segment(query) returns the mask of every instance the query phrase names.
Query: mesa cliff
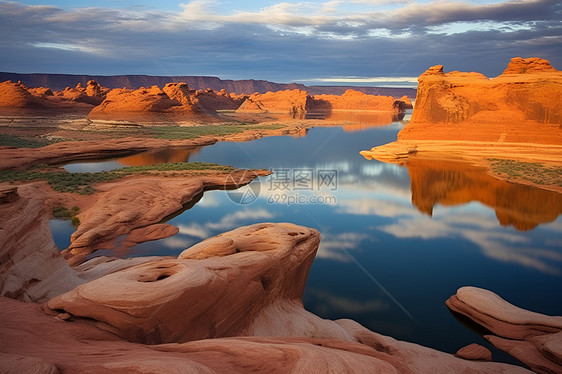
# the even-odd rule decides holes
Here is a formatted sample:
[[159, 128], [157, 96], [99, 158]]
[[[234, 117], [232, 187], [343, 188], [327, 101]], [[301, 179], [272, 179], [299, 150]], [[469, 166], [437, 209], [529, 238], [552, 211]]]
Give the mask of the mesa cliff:
[[409, 124], [398, 134], [398, 140], [458, 140], [553, 144], [562, 145], [562, 72], [556, 70], [545, 60], [538, 58], [523, 59], [518, 57], [512, 59], [505, 71], [499, 76], [491, 79], [479, 73], [450, 72], [444, 74], [442, 65], [433, 66], [420, 76], [415, 108]]
[[[496, 78], [489, 78], [479, 73], [450, 72], [444, 74], [442, 65], [433, 66], [420, 76], [415, 105], [410, 122], [398, 133], [397, 141], [360, 152], [366, 158], [395, 163], [406, 164], [413, 160], [434, 162], [440, 160], [466, 161], [489, 169], [492, 159], [507, 159], [525, 163], [554, 170], [562, 166], [562, 72], [555, 69], [548, 61], [538, 58], [516, 58], [512, 59], [503, 73]], [[551, 183], [543, 181], [533, 182], [536, 171], [513, 171], [504, 173], [489, 172], [499, 179], [508, 179], [561, 193], [562, 185], [558, 182]]]

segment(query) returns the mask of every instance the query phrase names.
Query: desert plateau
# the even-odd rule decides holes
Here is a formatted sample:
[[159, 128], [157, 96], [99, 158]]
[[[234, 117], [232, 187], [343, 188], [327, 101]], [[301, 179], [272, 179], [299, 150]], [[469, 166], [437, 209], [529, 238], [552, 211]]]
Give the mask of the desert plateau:
[[414, 1], [393, 3], [373, 1], [238, 2], [190, 0], [186, 2], [103, 1], [76, 3], [40, 0], [0, 2], [0, 194], [0, 374], [107, 373], [376, 373], [409, 374], [460, 373], [562, 373], [562, 69], [559, 3], [548, 1]]

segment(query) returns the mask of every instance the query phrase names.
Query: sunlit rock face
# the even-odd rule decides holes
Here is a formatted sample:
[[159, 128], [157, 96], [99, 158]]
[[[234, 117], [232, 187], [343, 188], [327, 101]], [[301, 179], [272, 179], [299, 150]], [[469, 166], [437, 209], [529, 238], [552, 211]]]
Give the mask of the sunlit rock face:
[[164, 122], [168, 124], [178, 121], [213, 121], [216, 117], [205, 111], [193, 97], [194, 92], [184, 83], [167, 83], [162, 90], [157, 85], [149, 88], [141, 88], [136, 90], [124, 89], [114, 89], [107, 93], [105, 100], [90, 111], [88, 118], [96, 120], [121, 120], [141, 122]]
[[434, 160], [430, 161], [418, 160], [412, 157], [407, 164], [411, 181], [412, 202], [421, 212], [431, 215], [434, 207], [438, 204], [448, 206], [465, 204], [474, 201], [480, 202], [494, 209], [498, 220], [501, 225], [512, 225], [519, 230], [530, 230], [541, 224], [554, 221], [562, 212], [562, 194], [551, 191], [539, 189], [524, 185], [510, 183], [506, 181], [499, 180], [487, 174], [485, 168], [472, 166], [468, 164]]
[[49, 301], [46, 305], [53, 310], [64, 310], [73, 316], [96, 320], [101, 327], [132, 341], [144, 343], [182, 342], [207, 338], [242, 335], [264, 308], [276, 301], [283, 300], [300, 303], [309, 270], [316, 253], [320, 240], [319, 233], [315, 230], [289, 224], [258, 224], [232, 231], [207, 240], [181, 253], [177, 259], [164, 259], [141, 265], [97, 279]]
[[491, 79], [479, 73], [454, 72], [444, 73], [442, 65], [433, 66], [420, 76], [415, 107], [410, 123], [398, 134], [398, 140], [466, 140], [555, 144], [562, 144], [562, 72], [556, 70], [545, 60], [537, 58], [522, 59], [514, 58], [502, 75]]
[[289, 90], [273, 92], [268, 92], [264, 94], [254, 93], [247, 98], [238, 109], [237, 112], [242, 113], [262, 113], [266, 112], [273, 113], [305, 113], [306, 111], [307, 102], [310, 98], [306, 91], [297, 89], [293, 90]]
[[390, 96], [382, 96], [370, 95], [350, 89], [346, 91], [343, 95], [314, 95], [312, 101], [309, 105], [309, 111], [325, 108], [333, 110], [381, 111], [393, 111], [395, 99]]
[[40, 87], [36, 88], [29, 88], [23, 84], [18, 82], [5, 81], [0, 83], [0, 113], [8, 115], [23, 115], [37, 113], [56, 114], [60, 111], [71, 112], [86, 113], [102, 101], [101, 97], [105, 93], [100, 90], [97, 94], [90, 90], [79, 88], [68, 88], [63, 91], [53, 93], [49, 88]]
[[461, 287], [446, 303], [451, 310], [464, 315], [489, 330], [492, 334], [485, 336], [492, 344], [517, 358], [538, 373], [557, 373], [562, 372], [562, 316], [549, 316], [522, 309], [511, 304], [492, 292], [487, 290], [474, 287]]

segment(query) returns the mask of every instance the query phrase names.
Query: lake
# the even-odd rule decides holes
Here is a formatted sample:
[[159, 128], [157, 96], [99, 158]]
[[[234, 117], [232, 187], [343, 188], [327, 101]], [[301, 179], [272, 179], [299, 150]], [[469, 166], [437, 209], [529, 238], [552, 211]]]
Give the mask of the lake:
[[[243, 168], [265, 168], [274, 172], [271, 176], [259, 178], [240, 191], [206, 191], [182, 212], [166, 221], [181, 230], [177, 235], [124, 250], [100, 250], [94, 255], [117, 255], [121, 257], [156, 255], [176, 255], [201, 240], [240, 226], [261, 222], [291, 222], [320, 230], [322, 240], [317, 257], [311, 269], [303, 299], [306, 309], [324, 318], [350, 318], [377, 332], [452, 353], [473, 341], [489, 347], [497, 360], [515, 362], [492, 347], [470, 325], [451, 314], [443, 302], [461, 287], [469, 285], [489, 289], [517, 306], [546, 314], [562, 316], [562, 194], [496, 180], [479, 168], [451, 162], [412, 163], [407, 167], [365, 160], [358, 151], [394, 141], [403, 124], [396, 122], [388, 126], [336, 127], [313, 128], [297, 137], [270, 137], [248, 142], [223, 142], [193, 151], [174, 149], [154, 151], [118, 159], [65, 165], [68, 171], [96, 171], [131, 165], [176, 161], [212, 162]], [[72, 230], [68, 224], [53, 220], [51, 225], [57, 245], [66, 248]]]

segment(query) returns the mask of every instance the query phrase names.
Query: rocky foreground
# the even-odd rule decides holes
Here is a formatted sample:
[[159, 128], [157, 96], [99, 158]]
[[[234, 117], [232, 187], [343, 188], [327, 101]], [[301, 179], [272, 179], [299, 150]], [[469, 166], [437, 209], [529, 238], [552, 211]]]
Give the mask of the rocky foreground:
[[206, 240], [183, 252], [176, 258], [155, 258], [132, 261], [104, 258], [93, 261], [98, 265], [59, 269], [59, 277], [70, 274], [79, 279], [92, 278], [93, 268], [105, 268], [89, 281], [51, 298], [41, 305], [0, 297], [4, 317], [0, 323], [0, 334], [2, 341], [0, 366], [3, 372], [14, 373], [29, 372], [46, 373], [69, 372], [185, 373], [262, 372], [285, 373], [452, 373], [463, 372], [506, 373], [526, 373], [526, 369], [505, 364], [463, 359], [414, 344], [399, 341], [370, 331], [351, 320], [326, 321], [306, 311], [300, 299], [321, 238], [316, 230], [285, 223], [264, 223], [241, 228]]

